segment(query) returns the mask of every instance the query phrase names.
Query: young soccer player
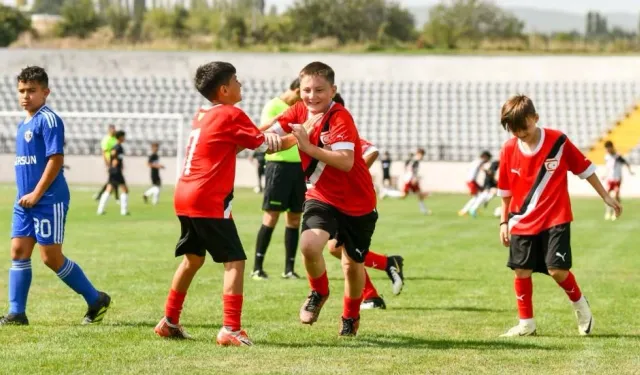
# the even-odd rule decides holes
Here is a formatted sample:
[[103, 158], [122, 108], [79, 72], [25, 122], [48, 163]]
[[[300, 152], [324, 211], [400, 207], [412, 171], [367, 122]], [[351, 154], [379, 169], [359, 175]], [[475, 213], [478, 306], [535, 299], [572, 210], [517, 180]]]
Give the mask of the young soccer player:
[[225, 346], [249, 346], [253, 344], [241, 326], [241, 318], [243, 299], [243, 278], [246, 256], [231, 214], [236, 164], [236, 154], [245, 148], [256, 149], [265, 144], [273, 151], [279, 150], [282, 140], [275, 134], [262, 134], [245, 113], [234, 105], [242, 100], [241, 85], [237, 78], [235, 66], [225, 62], [212, 62], [198, 67], [195, 77], [195, 86], [199, 93], [212, 103], [211, 107], [199, 109], [193, 120], [192, 129], [189, 137], [184, 166], [175, 191], [174, 203], [175, 211], [181, 225], [181, 235], [175, 250], [175, 256], [183, 256], [183, 260], [175, 273], [165, 307], [165, 315], [155, 327], [155, 331], [159, 336], [184, 339], [190, 337], [181, 326], [179, 320], [186, 294], [195, 275], [204, 263], [207, 251], [212, 257], [214, 262], [224, 264], [223, 299], [223, 326], [216, 337], [217, 344]]
[[391, 170], [392, 160], [389, 151], [385, 151], [381, 160], [381, 165], [383, 177], [383, 189], [388, 188], [390, 188], [392, 183], [391, 179], [390, 168]]
[[519, 95], [511, 98], [502, 106], [501, 125], [515, 136], [502, 146], [499, 169], [498, 192], [502, 199], [502, 211], [500, 227], [500, 239], [503, 245], [511, 248], [507, 266], [515, 271], [515, 289], [520, 323], [501, 336], [506, 337], [535, 335], [537, 326], [534, 319], [532, 299], [533, 286], [531, 277], [533, 272], [549, 274], [565, 292], [572, 303], [577, 318], [579, 335], [588, 335], [593, 329], [593, 317], [588, 303], [570, 270], [572, 266], [572, 251], [570, 243], [570, 224], [573, 219], [567, 183], [568, 170], [588, 181], [606, 204], [614, 209], [615, 215], [620, 215], [622, 209], [618, 202], [608, 195], [595, 173], [595, 167], [561, 131], [537, 127], [538, 117], [533, 102], [527, 96]]
[[492, 156], [489, 151], [483, 151], [478, 159], [472, 162], [471, 166], [469, 170], [469, 174], [466, 182], [471, 198], [465, 205], [458, 213], [459, 216], [466, 216], [470, 209], [479, 198], [481, 191], [481, 185], [477, 182], [479, 174], [485, 164], [490, 160]]
[[[617, 153], [612, 141], [606, 141], [605, 146], [607, 153], [605, 156], [606, 170], [605, 180], [606, 182], [608, 194], [612, 195], [616, 201], [620, 202], [620, 190], [622, 179], [622, 167], [626, 166], [630, 174], [634, 174], [628, 162], [621, 156]], [[610, 220], [615, 221], [617, 217], [609, 206], [605, 206], [605, 220]]]
[[[104, 162], [106, 167], [107, 175], [109, 176], [110, 163], [111, 157], [111, 151], [113, 147], [117, 144], [117, 140], [115, 136], [116, 130], [116, 126], [112, 124], [108, 126], [108, 132], [106, 136], [102, 139], [101, 144], [101, 150]], [[109, 184], [108, 179], [106, 184], [105, 183], [101, 189], [94, 197], [95, 200], [99, 201], [102, 195], [107, 188]], [[114, 195], [117, 202], [119, 199], [118, 190], [114, 189]]]
[[[295, 259], [299, 240], [300, 224], [306, 190], [305, 177], [302, 169], [300, 156], [297, 147], [266, 155], [265, 178], [265, 192], [263, 198], [262, 210], [264, 211], [262, 223], [257, 235], [256, 242], [254, 267], [251, 276], [253, 280], [265, 280], [269, 277], [264, 270], [263, 265], [273, 232], [281, 214], [284, 212], [285, 220], [284, 242], [285, 248], [285, 263], [282, 278], [287, 279], [299, 279], [300, 277], [294, 270]], [[263, 108], [261, 119], [261, 123], [267, 123], [296, 103], [300, 101], [300, 82], [297, 77], [291, 83], [288, 89], [278, 97], [271, 99]]]
[[423, 192], [420, 186], [420, 177], [419, 173], [420, 163], [424, 157], [425, 152], [423, 148], [418, 148], [416, 152], [413, 154], [412, 158], [405, 163], [405, 170], [406, 168], [404, 179], [405, 182], [402, 193], [403, 200], [410, 192], [414, 192], [418, 198], [419, 207], [421, 212], [426, 215], [430, 215], [432, 211], [428, 209], [424, 203], [424, 199], [429, 195], [425, 192]]
[[151, 171], [151, 179], [152, 185], [143, 195], [143, 200], [146, 204], [148, 202], [148, 198], [151, 197], [152, 203], [153, 205], [157, 205], [159, 199], [159, 195], [162, 184], [160, 176], [160, 169], [164, 169], [164, 165], [160, 163], [158, 154], [159, 146], [157, 142], [151, 143], [151, 154], [148, 159], [148, 164], [147, 164]]
[[491, 162], [485, 170], [484, 168], [485, 177], [482, 188], [482, 191], [472, 205], [468, 212], [473, 217], [477, 217], [477, 211], [483, 204], [485, 208], [497, 193], [497, 176], [499, 165], [499, 161], [495, 160]]
[[124, 158], [125, 152], [122, 145], [125, 141], [126, 137], [126, 133], [121, 130], [116, 132], [115, 136], [117, 140], [117, 144], [111, 149], [111, 154], [109, 174], [109, 184], [100, 199], [97, 211], [97, 215], [103, 215], [105, 212], [105, 207], [108, 201], [111, 191], [115, 189], [120, 189], [122, 192], [120, 197], [121, 215], [125, 216], [129, 215], [128, 206], [128, 187], [127, 187], [123, 172], [124, 168]]
[[[300, 309], [300, 319], [303, 324], [312, 324], [317, 321], [320, 312], [329, 295], [329, 285], [322, 251], [329, 240], [335, 238], [345, 246], [342, 262], [345, 279], [345, 293], [343, 305], [341, 336], [355, 336], [359, 327], [360, 311], [364, 281], [364, 259], [368, 251], [378, 215], [376, 209], [376, 197], [371, 176], [363, 158], [357, 129], [351, 115], [343, 106], [332, 101], [336, 91], [335, 74], [332, 68], [321, 62], [312, 62], [303, 68], [300, 74], [300, 82], [302, 102], [290, 107], [269, 130], [280, 134], [293, 133], [297, 141], [305, 174], [312, 186], [307, 192], [302, 223], [301, 250], [311, 289], [310, 294]], [[306, 121], [315, 124], [309, 133], [301, 123]]]
[[17, 189], [17, 195], [13, 210], [11, 241], [11, 251], [12, 265], [9, 271], [8, 285], [9, 295], [9, 313], [0, 319], [0, 325], [27, 325], [26, 305], [32, 278], [31, 256], [36, 242], [39, 246], [40, 254], [45, 265], [55, 272], [59, 278], [77, 293], [82, 295], [88, 306], [82, 324], [101, 323], [112, 299], [105, 293], [96, 290], [79, 266], [64, 255], [62, 251], [66, 219], [70, 198], [70, 193], [62, 169], [64, 162], [64, 124], [61, 118], [46, 105], [46, 100], [50, 92], [48, 85], [48, 76], [44, 69], [36, 66], [24, 68], [17, 78], [17, 84], [19, 103], [26, 113], [26, 117], [17, 128], [15, 169]]

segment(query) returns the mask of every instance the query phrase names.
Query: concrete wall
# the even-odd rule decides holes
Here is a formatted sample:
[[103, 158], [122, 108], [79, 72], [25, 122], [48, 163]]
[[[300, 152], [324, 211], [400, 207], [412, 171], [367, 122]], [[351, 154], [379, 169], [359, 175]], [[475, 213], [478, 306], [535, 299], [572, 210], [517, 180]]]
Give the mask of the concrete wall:
[[224, 60], [233, 63], [238, 70], [238, 78], [291, 78], [306, 64], [315, 60], [321, 60], [331, 65], [336, 71], [338, 79], [388, 81], [392, 80], [413, 81], [593, 81], [620, 80], [640, 80], [640, 56], [451, 56], [384, 54], [357, 54], [261, 53], [201, 52], [102, 51], [78, 50], [0, 49], [0, 60], [2, 64], [2, 74], [15, 74], [23, 67], [36, 64], [46, 67], [51, 75], [118, 76], [160, 76], [185, 78], [192, 77], [198, 65], [212, 60]]
[[[467, 193], [465, 180], [467, 175], [468, 163], [426, 162], [421, 165], [422, 184], [424, 188], [430, 192]], [[67, 156], [66, 163], [72, 169], [64, 171], [68, 181], [71, 185], [97, 185], [106, 182], [106, 170], [102, 161], [99, 157]], [[125, 175], [128, 185], [150, 185], [150, 178], [145, 157], [127, 157], [125, 161]], [[255, 167], [246, 159], [237, 159], [236, 187], [252, 187], [256, 186], [257, 177]], [[14, 183], [14, 155], [0, 155], [0, 183]], [[640, 175], [629, 176], [625, 171], [624, 181], [621, 192], [625, 197], [640, 197]], [[577, 196], [596, 196], [589, 184], [570, 174], [569, 185], [571, 194]], [[164, 185], [174, 185], [176, 173], [176, 158], [162, 158], [161, 162], [167, 167], [161, 173]], [[378, 162], [370, 168], [377, 184], [381, 182], [381, 168]], [[392, 176], [401, 176], [404, 169], [403, 162], [395, 162], [392, 168]], [[604, 167], [599, 167], [598, 174], [602, 175]], [[636, 170], [640, 171], [640, 167], [636, 166]]]

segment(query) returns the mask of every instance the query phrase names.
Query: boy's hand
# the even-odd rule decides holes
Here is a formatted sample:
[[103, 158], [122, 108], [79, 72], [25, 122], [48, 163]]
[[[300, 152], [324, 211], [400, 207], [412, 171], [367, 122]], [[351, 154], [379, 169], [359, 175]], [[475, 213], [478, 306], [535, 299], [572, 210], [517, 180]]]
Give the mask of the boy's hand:
[[265, 141], [269, 150], [275, 152], [280, 151], [282, 143], [281, 137], [278, 135], [274, 133], [264, 133]]
[[30, 192], [32, 193], [27, 194], [20, 198], [18, 202], [19, 205], [26, 208], [31, 208], [37, 204], [41, 197], [37, 194], [34, 192]]
[[503, 224], [501, 225], [500, 226], [500, 239], [503, 246], [508, 247], [510, 246], [510, 240], [509, 235], [508, 224]]
[[610, 196], [606, 195], [603, 199], [606, 205], [614, 209], [615, 215], [617, 217], [621, 216], [622, 211], [622, 207], [618, 201]]
[[293, 124], [292, 127], [292, 134], [296, 137], [298, 145], [299, 150], [306, 152], [311, 145], [307, 131], [303, 125]]
[[306, 131], [308, 134], [311, 133], [314, 128], [316, 124], [324, 115], [324, 113], [320, 113], [311, 117], [305, 121], [302, 125], [302, 126]]

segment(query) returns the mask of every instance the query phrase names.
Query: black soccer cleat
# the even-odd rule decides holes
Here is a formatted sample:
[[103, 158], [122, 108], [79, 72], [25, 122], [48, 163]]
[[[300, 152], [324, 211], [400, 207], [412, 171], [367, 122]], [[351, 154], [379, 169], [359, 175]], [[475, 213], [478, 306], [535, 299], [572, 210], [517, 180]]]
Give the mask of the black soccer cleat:
[[381, 297], [375, 297], [364, 300], [361, 304], [361, 310], [370, 309], [386, 309], [386, 305], [384, 301]]
[[392, 289], [394, 295], [399, 295], [401, 292], [404, 285], [403, 264], [404, 259], [400, 256], [395, 255], [393, 256], [389, 256], [387, 260], [387, 266], [386, 271], [388, 276], [392, 283]]
[[268, 278], [268, 276], [266, 272], [265, 272], [261, 269], [257, 270], [254, 270], [251, 274], [251, 278], [254, 280], [260, 281], [261, 280], [267, 280]]
[[359, 322], [360, 318], [346, 318], [342, 317], [342, 327], [339, 333], [339, 336], [356, 336], [359, 326]]
[[147, 204], [148, 202], [148, 198], [147, 196], [143, 194], [142, 198], [144, 203]]
[[111, 304], [111, 299], [109, 295], [103, 292], [99, 292], [99, 298], [95, 305], [89, 307], [89, 308], [83, 319], [82, 325], [94, 324], [102, 322], [104, 316], [109, 308]]
[[29, 325], [29, 322], [27, 317], [25, 313], [11, 314], [12, 313], [8, 314], [8, 315], [0, 317], [0, 326], [19, 325]]

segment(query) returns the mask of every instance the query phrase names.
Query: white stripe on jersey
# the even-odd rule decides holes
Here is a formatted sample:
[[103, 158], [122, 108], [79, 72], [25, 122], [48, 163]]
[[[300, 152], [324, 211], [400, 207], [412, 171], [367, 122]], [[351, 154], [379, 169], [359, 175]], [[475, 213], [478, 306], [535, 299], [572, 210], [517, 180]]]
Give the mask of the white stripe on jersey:
[[[508, 229], [509, 231], [523, 219], [529, 215], [536, 207], [540, 198], [553, 174], [547, 170], [544, 175], [540, 183], [536, 188], [529, 203], [526, 210], [523, 214], [519, 215], [514, 215], [510, 220], [509, 218]], [[564, 147], [566, 143], [565, 141], [560, 147], [555, 157], [558, 161], [559, 164], [561, 162]]]
[[326, 165], [324, 162], [320, 161], [319, 160], [314, 171], [310, 177], [309, 178], [309, 182], [313, 185], [315, 185], [323, 172]]
[[227, 208], [224, 211], [223, 216], [225, 219], [229, 219], [231, 217], [232, 209], [232, 201], [233, 200], [229, 201]]
[[355, 144], [351, 142], [338, 142], [331, 144], [331, 148], [333, 151], [340, 150], [349, 150], [353, 151], [355, 147]]

